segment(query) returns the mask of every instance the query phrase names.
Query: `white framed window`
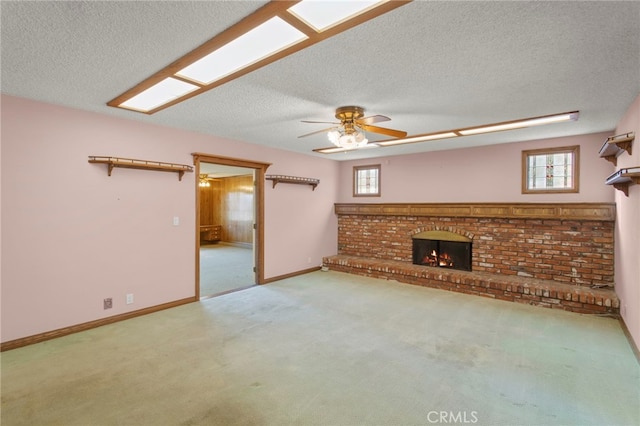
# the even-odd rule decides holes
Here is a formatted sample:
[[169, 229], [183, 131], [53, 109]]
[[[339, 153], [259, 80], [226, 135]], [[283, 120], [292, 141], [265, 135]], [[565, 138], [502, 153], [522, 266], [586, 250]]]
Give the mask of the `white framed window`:
[[575, 193], [579, 192], [579, 146], [563, 147], [546, 149], [526, 150], [522, 151], [522, 193], [530, 194], [537, 193]]
[[353, 169], [353, 197], [375, 197], [381, 195], [380, 188], [381, 164], [375, 165], [355, 166]]

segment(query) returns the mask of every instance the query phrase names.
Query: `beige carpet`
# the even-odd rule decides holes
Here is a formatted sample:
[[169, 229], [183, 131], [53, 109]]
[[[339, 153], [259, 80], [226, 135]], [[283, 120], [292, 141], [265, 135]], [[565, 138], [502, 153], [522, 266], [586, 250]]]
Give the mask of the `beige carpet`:
[[252, 248], [231, 245], [222, 243], [216, 244], [202, 245], [200, 249], [200, 296], [204, 297], [223, 293], [240, 288], [244, 288], [255, 284], [255, 275], [253, 271], [253, 252]]
[[509, 425], [639, 425], [640, 368], [616, 319], [575, 314], [332, 272], [317, 272], [233, 293], [8, 352], [2, 353], [2, 426], [23, 425], [411, 425], [448, 424]]

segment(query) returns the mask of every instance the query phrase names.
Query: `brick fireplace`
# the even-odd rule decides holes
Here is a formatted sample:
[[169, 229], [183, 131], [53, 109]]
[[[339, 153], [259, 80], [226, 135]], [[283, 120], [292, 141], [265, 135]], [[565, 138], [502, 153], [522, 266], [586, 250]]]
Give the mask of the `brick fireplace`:
[[[613, 309], [617, 302], [612, 290], [614, 274], [614, 230], [615, 204], [603, 203], [524, 203], [502, 204], [495, 203], [469, 204], [336, 204], [335, 209], [338, 219], [338, 256], [325, 258], [325, 266], [346, 272], [359, 273], [357, 269], [345, 264], [345, 259], [367, 263], [366, 270], [377, 264], [402, 270], [401, 272], [381, 274], [387, 278], [402, 280], [402, 276], [439, 276], [448, 279], [442, 268], [433, 268], [427, 265], [414, 265], [413, 245], [414, 237], [432, 233], [446, 233], [471, 242], [473, 249], [471, 256], [471, 272], [456, 271], [454, 281], [466, 278], [486, 277], [489, 281], [508, 282], [514, 286], [525, 283], [545, 286], [555, 293], [567, 290], [580, 296], [562, 294], [563, 303], [556, 307], [583, 312], [587, 296], [580, 302], [582, 293], [594, 295], [595, 288], [608, 287], [597, 305], [605, 308], [607, 297]], [[580, 306], [570, 306], [575, 296]], [[554, 300], [549, 305], [559, 304]], [[542, 290], [539, 297], [545, 297]]]

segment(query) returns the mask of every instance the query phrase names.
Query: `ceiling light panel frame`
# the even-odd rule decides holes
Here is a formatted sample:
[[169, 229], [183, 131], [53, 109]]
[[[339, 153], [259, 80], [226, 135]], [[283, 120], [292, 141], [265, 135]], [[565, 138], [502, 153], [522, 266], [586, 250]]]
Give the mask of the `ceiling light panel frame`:
[[[365, 147], [384, 147], [438, 140], [460, 137], [471, 136], [481, 134], [520, 129], [530, 127], [572, 121], [578, 121], [580, 112], [575, 111], [532, 117], [521, 119], [489, 124], [449, 130], [415, 135], [411, 135], [401, 138], [378, 141], [370, 143]], [[318, 153], [329, 154], [351, 150], [346, 148], [327, 147], [312, 150]]]
[[[371, 5], [355, 14], [330, 25], [325, 25], [320, 31], [289, 9], [302, 1], [273, 0], [195, 49], [107, 103], [108, 106], [121, 108], [150, 115], [184, 101], [242, 76], [340, 33], [413, 1], [407, 0], [382, 1]], [[253, 55], [244, 66], [232, 67], [208, 80], [202, 81], [200, 72], [196, 74], [192, 73], [198, 61], [202, 64], [207, 61], [206, 57], [213, 58], [216, 51], [224, 50], [225, 46], [232, 46], [249, 33], [264, 25], [269, 25], [268, 22], [275, 22], [283, 28], [282, 23], [287, 24], [289, 33], [300, 35], [296, 38], [285, 40], [268, 53]], [[195, 86], [185, 93], [168, 93], [164, 101], [158, 105], [157, 100], [146, 106], [131, 100], [132, 98], [143, 99], [148, 96], [143, 92], [148, 90], [153, 91], [155, 86], [170, 78]], [[327, 4], [340, 4], [337, 2], [327, 2]]]
[[469, 127], [424, 134], [409, 136], [402, 138], [374, 142], [381, 147], [445, 139], [457, 137], [470, 136], [481, 134], [520, 129], [530, 127], [572, 121], [577, 121], [579, 117], [579, 111], [572, 111], [555, 114], [546, 115], [483, 125]]

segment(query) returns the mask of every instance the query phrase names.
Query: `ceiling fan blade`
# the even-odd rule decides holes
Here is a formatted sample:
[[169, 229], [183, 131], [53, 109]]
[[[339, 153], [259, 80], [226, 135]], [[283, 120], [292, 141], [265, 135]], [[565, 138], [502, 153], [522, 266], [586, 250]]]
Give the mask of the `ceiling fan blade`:
[[392, 120], [388, 117], [381, 115], [375, 115], [371, 116], [365, 117], [355, 120], [357, 123], [366, 125], [385, 121], [389, 121]]
[[376, 126], [366, 125], [362, 125], [360, 126], [363, 130], [367, 131], [386, 135], [398, 138], [405, 137], [407, 134], [407, 132], [403, 131], [380, 127]]
[[338, 127], [331, 127], [329, 128], [328, 128], [316, 131], [302, 135], [298, 136], [298, 138], [306, 137], [309, 136], [320, 133], [331, 131], [331, 130], [338, 129]]
[[341, 124], [338, 122], [333, 122], [319, 121], [315, 121], [303, 120], [300, 122], [307, 123], [316, 123], [333, 124]]

